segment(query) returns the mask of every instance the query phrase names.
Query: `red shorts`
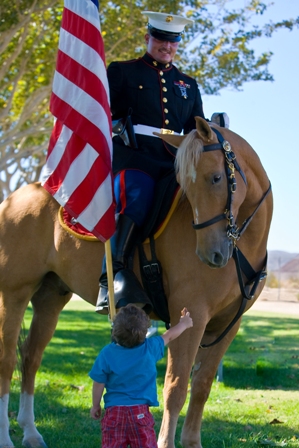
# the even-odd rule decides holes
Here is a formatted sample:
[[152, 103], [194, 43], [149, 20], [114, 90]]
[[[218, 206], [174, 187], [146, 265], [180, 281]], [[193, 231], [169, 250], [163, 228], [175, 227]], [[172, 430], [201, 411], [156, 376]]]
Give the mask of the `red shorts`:
[[128, 444], [132, 448], [157, 448], [156, 435], [154, 429], [155, 420], [149, 410], [148, 405], [136, 405], [134, 406], [113, 406], [106, 409], [105, 414], [101, 422], [102, 436], [102, 448], [127, 448]]

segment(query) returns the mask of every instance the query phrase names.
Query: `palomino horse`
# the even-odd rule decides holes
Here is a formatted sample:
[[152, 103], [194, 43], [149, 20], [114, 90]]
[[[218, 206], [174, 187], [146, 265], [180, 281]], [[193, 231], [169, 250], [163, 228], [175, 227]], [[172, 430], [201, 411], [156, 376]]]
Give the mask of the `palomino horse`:
[[[156, 241], [156, 254], [163, 267], [164, 285], [168, 301], [171, 324], [178, 322], [181, 309], [185, 306], [190, 310], [194, 326], [169, 345], [168, 362], [164, 391], [164, 414], [158, 442], [159, 448], [173, 448], [178, 417], [186, 398], [188, 383], [193, 363], [191, 397], [180, 440], [184, 447], [201, 448], [200, 430], [203, 411], [219, 362], [239, 329], [241, 313], [249, 308], [260, 293], [265, 282], [266, 247], [272, 212], [272, 198], [269, 180], [256, 153], [246, 141], [229, 130], [210, 126], [203, 119], [197, 118], [197, 129], [187, 136], [162, 136], [176, 146], [185, 138], [177, 153], [178, 180], [185, 193], [164, 231]], [[74, 292], [92, 304], [96, 302], [104, 245], [100, 242], [93, 242], [75, 238], [62, 228], [58, 219], [59, 204], [37, 183], [17, 190], [0, 206], [0, 290], [0, 448], [14, 447], [9, 435], [8, 410], [10, 383], [16, 360], [16, 348], [21, 324], [27, 305], [31, 300], [34, 313], [28, 336], [21, 348], [22, 374], [20, 405], [17, 419], [24, 432], [23, 444], [28, 447], [47, 447], [34, 423], [34, 380], [44, 351], [54, 332], [59, 314]], [[139, 276], [136, 262], [135, 271]]]

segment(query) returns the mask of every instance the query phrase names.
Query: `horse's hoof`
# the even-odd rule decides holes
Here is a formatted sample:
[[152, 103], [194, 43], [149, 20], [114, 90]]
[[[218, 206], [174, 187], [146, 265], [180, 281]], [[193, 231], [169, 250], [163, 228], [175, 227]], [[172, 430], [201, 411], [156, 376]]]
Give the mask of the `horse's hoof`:
[[48, 448], [43, 439], [41, 438], [33, 438], [29, 439], [23, 440], [22, 445], [28, 448]]

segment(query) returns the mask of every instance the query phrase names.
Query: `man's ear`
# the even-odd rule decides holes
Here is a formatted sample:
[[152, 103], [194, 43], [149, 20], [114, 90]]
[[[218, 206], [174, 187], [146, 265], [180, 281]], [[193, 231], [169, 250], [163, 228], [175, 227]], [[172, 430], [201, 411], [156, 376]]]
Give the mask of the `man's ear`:
[[145, 43], [148, 44], [150, 36], [148, 33], [147, 34], [146, 33], [144, 37], [145, 39]]

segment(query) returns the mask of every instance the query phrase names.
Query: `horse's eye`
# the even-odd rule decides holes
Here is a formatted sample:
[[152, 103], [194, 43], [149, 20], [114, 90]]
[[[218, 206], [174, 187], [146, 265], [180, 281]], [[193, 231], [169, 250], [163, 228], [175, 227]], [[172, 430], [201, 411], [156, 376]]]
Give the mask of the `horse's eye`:
[[215, 184], [219, 183], [221, 179], [221, 175], [214, 175], [212, 183]]

